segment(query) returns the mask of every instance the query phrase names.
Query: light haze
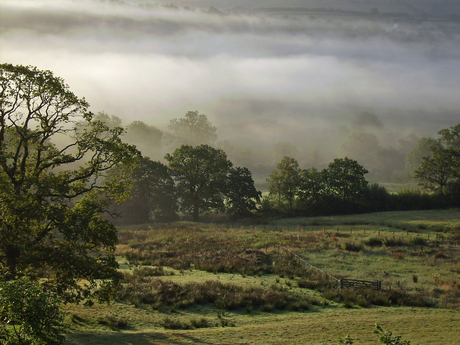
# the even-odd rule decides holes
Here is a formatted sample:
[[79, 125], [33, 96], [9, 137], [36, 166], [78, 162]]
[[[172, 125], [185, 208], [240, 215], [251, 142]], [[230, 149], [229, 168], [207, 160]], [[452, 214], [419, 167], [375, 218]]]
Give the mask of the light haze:
[[[125, 1], [125, 5], [116, 5], [107, 1], [88, 1], [2, 0], [0, 7], [0, 54], [2, 62], [35, 66], [50, 70], [64, 79], [74, 93], [86, 98], [94, 112], [102, 111], [121, 117], [125, 125], [139, 119], [165, 131], [170, 119], [182, 117], [189, 110], [200, 110], [217, 128], [222, 147], [272, 148], [276, 145], [291, 145], [290, 152], [297, 153], [299, 161], [308, 164], [322, 164], [341, 153], [342, 146], [351, 132], [356, 131], [356, 118], [365, 112], [375, 114], [383, 126], [372, 129], [382, 147], [397, 146], [400, 139], [412, 134], [418, 136], [434, 136], [438, 130], [457, 124], [460, 118], [460, 23], [451, 15], [459, 12], [455, 1], [445, 1], [442, 6], [432, 1], [400, 1], [397, 6], [385, 1], [262, 1], [184, 1], [173, 3], [178, 9], [172, 9], [146, 1]], [[380, 12], [402, 12], [422, 18], [411, 20], [377, 16], [319, 15], [296, 13], [268, 13], [260, 7], [309, 8], [319, 7], [368, 12], [375, 8]]]

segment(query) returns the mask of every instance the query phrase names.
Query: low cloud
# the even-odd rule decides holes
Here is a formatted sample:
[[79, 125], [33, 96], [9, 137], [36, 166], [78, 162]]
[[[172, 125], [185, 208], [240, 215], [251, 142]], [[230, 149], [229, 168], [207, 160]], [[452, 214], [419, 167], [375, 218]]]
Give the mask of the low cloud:
[[[460, 102], [460, 24], [446, 22], [430, 24], [359, 18], [292, 16], [288, 18], [275, 18], [265, 15], [213, 15], [196, 8], [192, 10], [159, 8], [151, 11], [134, 6], [113, 6], [91, 1], [18, 1], [4, 0], [0, 6], [1, 16], [0, 55], [3, 62], [38, 66], [64, 78], [74, 92], [88, 100], [94, 111], [102, 111], [122, 117], [126, 123], [138, 119], [165, 129], [170, 119], [181, 117], [189, 110], [200, 110], [217, 126], [220, 139], [244, 138], [264, 142], [289, 140], [296, 145], [314, 145], [316, 138], [321, 145], [332, 146], [334, 138], [325, 138], [321, 133], [339, 133], [340, 126], [350, 126], [356, 117], [366, 111], [377, 115], [388, 131], [434, 135], [439, 129], [456, 124]], [[337, 134], [339, 147], [343, 138]]]

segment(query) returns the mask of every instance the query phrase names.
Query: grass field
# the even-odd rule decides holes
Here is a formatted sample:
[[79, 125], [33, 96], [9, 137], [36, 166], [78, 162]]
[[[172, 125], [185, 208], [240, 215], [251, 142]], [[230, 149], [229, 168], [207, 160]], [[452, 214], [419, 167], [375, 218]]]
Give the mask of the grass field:
[[[457, 283], [460, 272], [460, 210], [395, 212], [337, 217], [295, 218], [275, 220], [242, 226], [219, 224], [177, 223], [165, 225], [148, 225], [119, 229], [118, 256], [121, 270], [126, 276], [116, 302], [109, 305], [96, 305], [89, 307], [74, 305], [67, 306], [67, 319], [71, 327], [69, 344], [338, 344], [337, 337], [349, 335], [359, 344], [377, 344], [379, 340], [373, 332], [375, 323], [415, 344], [460, 344], [460, 289]], [[335, 281], [319, 271], [300, 265], [290, 252], [332, 276], [369, 280], [381, 280], [384, 290], [380, 292], [337, 289]]]

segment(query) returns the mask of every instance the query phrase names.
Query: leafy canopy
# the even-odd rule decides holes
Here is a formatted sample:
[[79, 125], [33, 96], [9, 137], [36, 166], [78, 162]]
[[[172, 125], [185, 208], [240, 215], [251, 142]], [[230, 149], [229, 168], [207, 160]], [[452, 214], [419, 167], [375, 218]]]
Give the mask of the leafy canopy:
[[[135, 223], [145, 223], [154, 219], [157, 221], [171, 221], [177, 219], [177, 200], [174, 182], [169, 173], [167, 166], [159, 162], [150, 160], [148, 157], [141, 157], [137, 163], [135, 168], [130, 175], [132, 185], [131, 192], [131, 198], [120, 205], [117, 205], [116, 210], [120, 215], [120, 222], [132, 224]], [[112, 170], [112, 173], [116, 172], [122, 167]]]
[[192, 216], [193, 220], [198, 221], [200, 213], [212, 210], [224, 210], [224, 196], [227, 184], [227, 175], [232, 164], [223, 150], [216, 149], [208, 145], [193, 146], [189, 145], [183, 145], [171, 154], [168, 153], [165, 157], [169, 164], [170, 173], [176, 183], [177, 193], [180, 200], [180, 207], [183, 212]]
[[6, 282], [0, 282], [0, 343], [5, 345], [26, 344], [55, 345], [64, 343], [65, 339], [63, 335], [65, 330], [64, 323], [64, 314], [60, 308], [60, 300], [58, 296], [45, 288], [36, 281], [32, 281], [27, 276], [22, 278]]
[[234, 168], [231, 168], [228, 175], [226, 194], [226, 203], [227, 213], [228, 213], [234, 216], [246, 216], [250, 215], [252, 210], [257, 210], [256, 203], [260, 202], [261, 194], [255, 187], [251, 172], [245, 167], [238, 167]]
[[184, 117], [179, 119], [176, 118], [171, 120], [168, 128], [173, 131], [171, 139], [181, 145], [187, 145], [196, 146], [202, 144], [213, 145], [217, 139], [217, 133], [216, 135], [217, 128], [210, 123], [205, 114], [201, 114], [197, 111], [188, 111]]
[[277, 169], [270, 174], [268, 179], [267, 179], [270, 196], [275, 199], [278, 207], [279, 208], [286, 204], [288, 210], [292, 211], [294, 207], [294, 203], [301, 181], [301, 170], [297, 161], [293, 158], [288, 156], [284, 156], [280, 163], [277, 165]]
[[458, 125], [439, 131], [439, 138], [431, 142], [430, 154], [422, 158], [421, 164], [414, 172], [414, 177], [418, 179], [421, 186], [426, 189], [433, 191], [442, 195], [456, 193], [459, 184], [460, 176], [460, 123]]
[[[34, 67], [2, 64], [0, 70], [0, 270], [3, 279], [11, 280], [23, 275], [43, 275], [48, 278], [47, 284], [68, 300], [77, 300], [99, 292], [99, 297], [107, 297], [110, 290], [96, 289], [96, 279], [106, 279], [106, 287], [117, 281], [116, 264], [113, 253], [117, 239], [115, 227], [102, 215], [111, 201], [126, 198], [129, 181], [120, 174], [110, 179], [105, 177], [106, 172], [122, 161], [127, 165], [134, 164], [138, 153], [135, 148], [124, 143], [119, 139], [124, 129], [115, 126], [111, 128], [94, 118], [86, 101], [74, 95], [64, 81], [49, 71], [42, 71]], [[85, 279], [86, 284], [77, 284], [81, 279]]]

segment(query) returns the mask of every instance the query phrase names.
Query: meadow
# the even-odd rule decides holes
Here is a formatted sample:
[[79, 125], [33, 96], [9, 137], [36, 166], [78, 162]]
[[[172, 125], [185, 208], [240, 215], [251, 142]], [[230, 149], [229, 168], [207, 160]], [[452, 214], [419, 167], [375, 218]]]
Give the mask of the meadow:
[[[375, 323], [415, 344], [460, 344], [460, 288], [458, 284], [460, 269], [460, 210], [392, 212], [347, 216], [260, 220], [241, 224], [179, 222], [167, 224], [150, 224], [120, 228], [117, 255], [124, 281], [111, 305], [69, 305], [67, 319], [72, 329], [68, 339], [70, 344], [183, 344], [194, 343], [217, 344], [338, 344], [338, 337], [350, 335], [356, 345], [378, 343], [374, 330]], [[382, 290], [348, 288], [338, 289], [338, 279], [342, 278], [382, 281]]]

